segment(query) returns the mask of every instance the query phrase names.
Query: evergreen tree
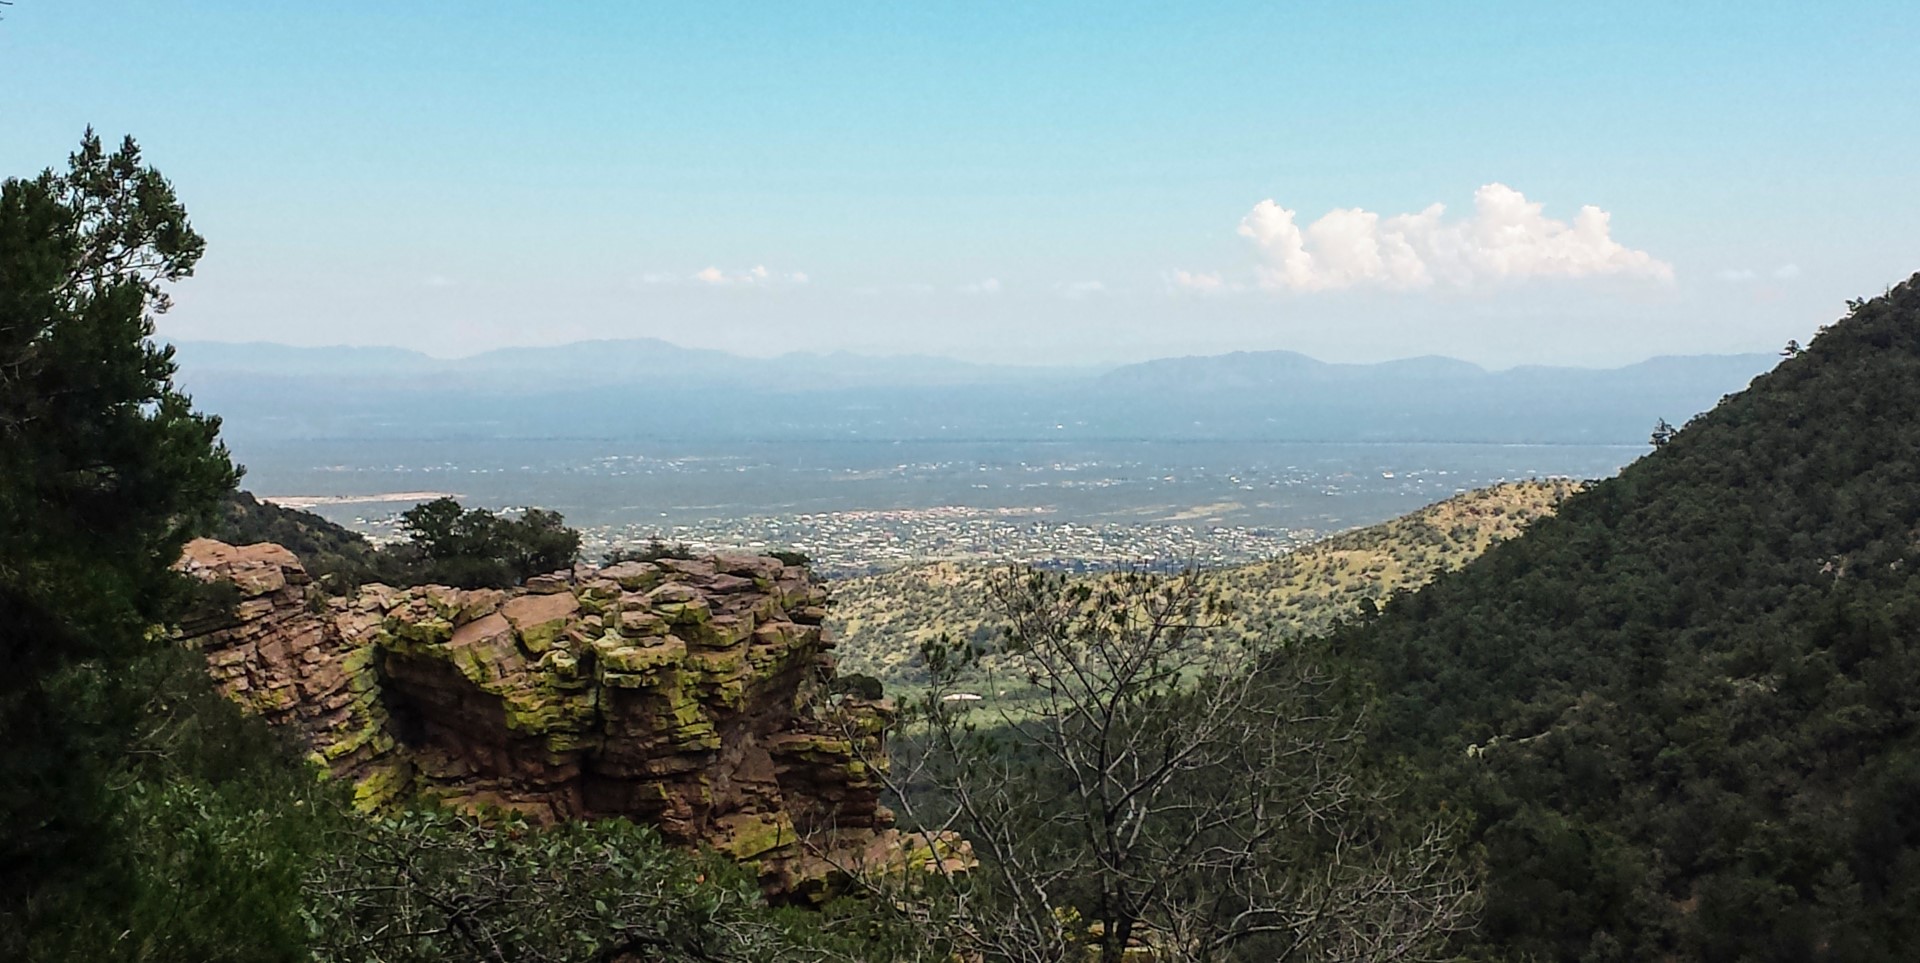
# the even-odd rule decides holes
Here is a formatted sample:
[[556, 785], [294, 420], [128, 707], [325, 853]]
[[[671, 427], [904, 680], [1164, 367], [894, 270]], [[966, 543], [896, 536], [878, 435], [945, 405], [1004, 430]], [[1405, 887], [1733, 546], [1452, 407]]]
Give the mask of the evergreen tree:
[[[117, 689], [123, 667], [155, 650], [150, 633], [185, 599], [185, 582], [169, 570], [186, 539], [233, 486], [238, 473], [217, 437], [219, 419], [199, 414], [173, 384], [172, 350], [152, 342], [153, 318], [168, 307], [165, 285], [190, 275], [205, 248], [167, 180], [145, 163], [131, 138], [110, 153], [90, 129], [64, 170], [0, 182], [0, 629], [0, 853], [0, 957], [52, 901], [39, 888], [58, 874], [77, 888], [108, 843], [104, 825], [115, 799], [101, 783], [101, 764], [127, 745], [144, 695], [136, 687]], [[106, 906], [117, 896], [95, 893], [86, 899]]]
[[40, 608], [73, 629], [72, 638], [13, 637], [5, 649], [12, 679], [31, 679], [53, 661], [99, 654], [165, 617], [178, 594], [169, 567], [187, 538], [233, 486], [238, 474], [217, 438], [219, 419], [197, 413], [173, 384], [172, 349], [152, 342], [154, 316], [169, 307], [164, 285], [190, 275], [204, 248], [167, 180], [142, 160], [131, 138], [109, 155], [91, 129], [64, 173], [48, 170], [35, 179], [8, 179], [0, 189], [0, 587], [11, 606]]
[[484, 508], [466, 509], [449, 496], [420, 504], [400, 515], [401, 527], [410, 541], [380, 554], [381, 577], [390, 582], [405, 585], [441, 583], [465, 587], [509, 587], [532, 577], [572, 567], [579, 553], [580, 536], [577, 530], [566, 527], [561, 513], [535, 508], [526, 509], [519, 518], [503, 518]]

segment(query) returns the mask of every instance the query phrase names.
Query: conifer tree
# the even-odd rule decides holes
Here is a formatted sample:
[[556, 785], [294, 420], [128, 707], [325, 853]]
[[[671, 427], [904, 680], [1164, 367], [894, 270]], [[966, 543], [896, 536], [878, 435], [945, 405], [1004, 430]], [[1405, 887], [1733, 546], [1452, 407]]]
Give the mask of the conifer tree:
[[[154, 647], [152, 628], [168, 619], [185, 596], [184, 581], [169, 569], [187, 538], [234, 485], [238, 474], [217, 438], [219, 419], [197, 413], [173, 383], [172, 349], [152, 342], [154, 317], [168, 308], [166, 285], [190, 275], [205, 248], [168, 181], [144, 161], [130, 137], [110, 153], [90, 128], [65, 169], [0, 182], [0, 741], [0, 932], [23, 933], [42, 882], [84, 877], [106, 844], [101, 826], [114, 800], [97, 764], [122, 748], [138, 715], [140, 692], [116, 687], [120, 665]], [[66, 686], [76, 676], [95, 684]]]

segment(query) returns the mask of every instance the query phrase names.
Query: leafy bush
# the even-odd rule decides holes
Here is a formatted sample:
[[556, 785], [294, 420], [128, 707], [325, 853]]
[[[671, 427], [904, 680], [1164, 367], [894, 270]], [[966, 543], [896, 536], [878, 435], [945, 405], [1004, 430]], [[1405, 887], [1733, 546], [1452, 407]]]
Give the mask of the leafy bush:
[[304, 912], [319, 958], [344, 960], [427, 961], [451, 960], [550, 961], [641, 959], [661, 963], [751, 961], [804, 958], [761, 900], [756, 883], [741, 868], [717, 858], [695, 858], [666, 847], [652, 830], [621, 820], [567, 823], [541, 830], [509, 815], [491, 823], [442, 811], [412, 811], [357, 822], [337, 833], [307, 879], [308, 905]]

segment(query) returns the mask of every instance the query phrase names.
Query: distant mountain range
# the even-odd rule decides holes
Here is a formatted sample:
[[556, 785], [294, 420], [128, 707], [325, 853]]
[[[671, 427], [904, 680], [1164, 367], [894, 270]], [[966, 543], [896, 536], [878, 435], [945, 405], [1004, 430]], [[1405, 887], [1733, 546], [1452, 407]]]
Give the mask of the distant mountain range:
[[[556, 376], [653, 383], [752, 382], [794, 389], [847, 388], [1018, 383], [1093, 376], [1107, 368], [1039, 367], [979, 364], [931, 356], [869, 356], [846, 352], [819, 353], [793, 352], [770, 358], [753, 358], [710, 349], [685, 348], [657, 338], [583, 341], [559, 345], [498, 349], [460, 358], [444, 359], [405, 349], [386, 347], [297, 347], [268, 342], [177, 342], [175, 346], [183, 368], [196, 375], [384, 378], [398, 375], [425, 376], [461, 381], [473, 378], [537, 388]], [[805, 371], [805, 383], [781, 385], [780, 380]]]
[[1662, 357], [1614, 369], [1526, 366], [1493, 372], [1457, 359], [1429, 356], [1371, 364], [1332, 364], [1287, 350], [1162, 359], [1117, 367], [983, 365], [928, 356], [879, 357], [839, 353], [754, 358], [640, 338], [493, 351], [453, 360], [395, 348], [351, 347], [302, 348], [270, 343], [184, 342], [176, 345], [182, 381], [203, 407], [224, 416], [229, 435], [292, 438], [590, 437], [707, 440], [1092, 440], [1096, 439], [1572, 443], [1643, 443], [1657, 419], [1680, 423], [1772, 367], [1778, 358], [1762, 354]]

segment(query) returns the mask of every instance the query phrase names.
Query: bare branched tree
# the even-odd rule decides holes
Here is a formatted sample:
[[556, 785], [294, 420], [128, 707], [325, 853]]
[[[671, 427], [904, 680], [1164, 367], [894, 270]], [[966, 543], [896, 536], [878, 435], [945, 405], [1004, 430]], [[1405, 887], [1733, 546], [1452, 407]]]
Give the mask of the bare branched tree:
[[1442, 825], [1408, 832], [1356, 774], [1357, 722], [1332, 712], [1325, 673], [1302, 646], [1277, 646], [1241, 657], [1202, 653], [1198, 637], [1219, 628], [1227, 616], [1196, 570], [1168, 577], [1136, 570], [1091, 586], [1043, 572], [1015, 569], [993, 581], [994, 602], [1010, 627], [993, 660], [1006, 675], [988, 677], [989, 694], [957, 691], [954, 681], [984, 653], [959, 644], [932, 645], [924, 652], [933, 685], [903, 715], [888, 779], [905, 823], [929, 835], [955, 830], [971, 842], [979, 868], [943, 881], [936, 899], [899, 900], [963, 959], [1015, 963], [1274, 960], [1411, 961], [1437, 958], [1448, 935], [1471, 924], [1476, 904], [1472, 880]]

